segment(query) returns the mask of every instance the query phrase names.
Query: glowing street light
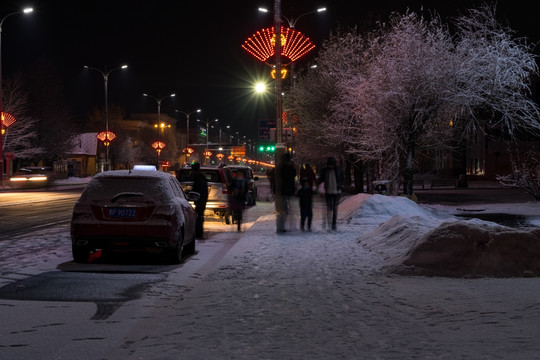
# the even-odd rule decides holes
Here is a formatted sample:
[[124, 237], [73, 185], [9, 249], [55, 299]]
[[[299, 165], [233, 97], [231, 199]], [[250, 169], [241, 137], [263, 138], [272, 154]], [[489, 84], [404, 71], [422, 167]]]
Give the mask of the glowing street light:
[[[3, 114], [2, 97], [2, 57], [1, 44], [2, 26], [4, 22], [8, 17], [19, 14], [28, 14], [34, 11], [32, 8], [26, 8], [21, 11], [13, 12], [6, 15], [0, 20], [0, 114]], [[4, 167], [3, 150], [2, 136], [0, 133], [0, 162], [1, 184], [4, 188]], [[0, 119], [0, 128], [3, 126], [2, 122]]]
[[[281, 13], [281, 17], [287, 21], [289, 25], [289, 27], [294, 29], [297, 21], [302, 17], [309, 14], [325, 12], [326, 11], [326, 7], [322, 7], [314, 10], [303, 13], [302, 14], [295, 18], [291, 17], [292, 18], [288, 18], [282, 14]], [[261, 7], [257, 9], [261, 12], [267, 13], [271, 12], [271, 11], [265, 8]]]
[[175, 94], [173, 93], [163, 97], [159, 98], [156, 97], [148, 94], [144, 92], [143, 96], [148, 97], [150, 97], [156, 100], [157, 105], [158, 123], [160, 123], [160, 111], [161, 103], [165, 98], [174, 97], [175, 97]]
[[[129, 65], [122, 65], [118, 67], [114, 68], [110, 70], [105, 69], [104, 71], [98, 68], [87, 66], [85, 64], [84, 68], [91, 70], [97, 71], [103, 76], [104, 84], [105, 108], [105, 124], [106, 130], [104, 132], [109, 133], [108, 109], [108, 78], [110, 74], [114, 71], [122, 69], [126, 69]], [[109, 148], [110, 147], [106, 146], [106, 155], [105, 170], [109, 170]]]
[[[154, 147], [154, 144], [163, 144], [163, 148], [165, 145], [160, 141], [161, 137], [161, 134], [165, 128], [169, 127], [170, 129], [170, 125], [165, 124], [160, 121], [160, 114], [161, 102], [166, 98], [175, 97], [175, 94], [173, 93], [163, 97], [159, 98], [152, 95], [146, 94], [148, 93], [143, 93], [143, 96], [148, 97], [150, 97], [156, 100], [157, 106], [157, 117], [158, 123], [153, 126], [158, 129], [158, 141], [151, 145]], [[160, 155], [162, 148], [158, 147], [157, 149], [156, 147], [157, 153], [157, 161], [158, 167], [162, 168], [161, 167], [160, 162]]]
[[255, 84], [255, 91], [258, 93], [264, 93], [266, 90], [266, 84], [262, 82], [259, 82]]

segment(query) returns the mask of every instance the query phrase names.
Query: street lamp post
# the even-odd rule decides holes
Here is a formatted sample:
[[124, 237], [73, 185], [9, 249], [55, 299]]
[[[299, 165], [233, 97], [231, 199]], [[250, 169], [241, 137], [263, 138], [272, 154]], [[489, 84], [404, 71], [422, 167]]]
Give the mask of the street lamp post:
[[1, 116], [3, 111], [2, 98], [2, 61], [1, 63], [2, 57], [1, 46], [2, 26], [5, 20], [9, 17], [13, 15], [22, 14], [27, 14], [33, 12], [33, 8], [26, 8], [21, 11], [13, 12], [6, 15], [0, 20], [0, 163], [1, 179], [2, 187], [4, 187], [4, 168], [2, 135], [1, 132], [3, 126], [3, 122]]
[[[85, 64], [84, 68], [91, 70], [97, 71], [103, 76], [104, 82], [104, 86], [105, 108], [105, 118], [106, 134], [110, 133], [109, 132], [108, 109], [108, 78], [111, 73], [116, 70], [122, 69], [126, 69], [129, 65], [122, 65], [107, 71], [107, 68], [103, 71], [98, 68], [87, 66]], [[106, 155], [105, 170], [109, 170], [109, 147], [110, 146], [106, 145]]]
[[[219, 126], [219, 142], [221, 145], [222, 141], [222, 128], [223, 127]], [[224, 127], [226, 128], [224, 129], [228, 129], [231, 127], [228, 125]]]
[[[209, 128], [210, 120], [207, 119], [205, 122], [206, 124], [206, 147], [205, 151], [208, 151], [209, 143]], [[214, 121], [216, 122], [220, 120], [216, 119]], [[206, 157], [205, 159], [205, 165], [206, 163]], [[200, 123], [200, 120], [196, 120], [199, 121]]]
[[[314, 13], [318, 13], [326, 11], [326, 7], [322, 7], [317, 9], [303, 13], [297, 17], [295, 19], [294, 17], [288, 18], [286, 16], [282, 15], [280, 16], [288, 22], [290, 28], [294, 30], [297, 21], [302, 17], [306, 15]], [[268, 9], [264, 8], [259, 8], [258, 10], [262, 12], [270, 12]]]
[[[148, 97], [150, 97], [156, 100], [157, 106], [157, 118], [158, 122], [157, 125], [153, 125], [158, 129], [158, 142], [161, 141], [161, 133], [166, 125], [161, 123], [160, 118], [160, 113], [161, 103], [165, 98], [174, 97], [176, 97], [174, 93], [168, 95], [160, 98], [144, 93], [143, 96]], [[157, 150], [157, 164], [160, 169], [160, 163], [160, 152], [161, 151]]]
[[178, 110], [175, 110], [175, 112], [178, 112], [184, 114], [186, 117], [186, 147], [190, 146], [189, 145], [189, 120], [191, 115], [196, 112], [199, 113], [201, 112], [201, 109], [197, 109], [197, 110], [190, 112], [186, 112]]

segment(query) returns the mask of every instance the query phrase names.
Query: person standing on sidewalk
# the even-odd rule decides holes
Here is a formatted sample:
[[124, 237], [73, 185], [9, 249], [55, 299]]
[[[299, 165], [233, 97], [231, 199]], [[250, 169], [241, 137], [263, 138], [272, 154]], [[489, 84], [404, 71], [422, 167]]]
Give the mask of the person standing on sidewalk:
[[230, 208], [232, 213], [233, 225], [236, 221], [238, 231], [241, 231], [241, 226], [243, 219], [243, 214], [248, 188], [248, 183], [242, 171], [237, 171], [234, 178], [233, 178], [231, 186], [229, 190], [230, 198]]
[[301, 188], [297, 191], [296, 195], [299, 199], [300, 211], [301, 218], [300, 223], [301, 231], [305, 231], [306, 219], [307, 221], [307, 231], [311, 231], [312, 220], [313, 216], [313, 203], [312, 198], [313, 192], [313, 188], [310, 181], [306, 178], [301, 178]]
[[324, 183], [325, 197], [327, 208], [326, 217], [323, 216], [323, 228], [326, 228], [326, 225], [331, 223], [331, 229], [336, 231], [337, 215], [338, 207], [341, 193], [341, 189], [344, 179], [343, 171], [337, 165], [334, 157], [328, 157], [327, 160], [326, 165], [321, 171], [318, 184]]
[[316, 184], [316, 176], [314, 171], [308, 163], [304, 163], [306, 164], [303, 164], [301, 169], [300, 172], [300, 178], [302, 182], [304, 179], [308, 181], [309, 186], [313, 188]]
[[204, 219], [204, 214], [208, 197], [208, 185], [207, 180], [205, 176], [200, 170], [200, 164], [197, 162], [192, 165], [193, 186], [192, 191], [196, 192], [200, 194], [199, 200], [195, 202], [195, 210], [197, 214], [196, 227], [196, 239], [203, 239]]
[[276, 193], [275, 201], [277, 214], [276, 223], [276, 233], [283, 233], [287, 231], [285, 227], [287, 217], [290, 210], [290, 198], [295, 195], [296, 189], [295, 180], [296, 174], [296, 170], [291, 161], [291, 157], [289, 153], [284, 153], [281, 158], [281, 162], [275, 171]]

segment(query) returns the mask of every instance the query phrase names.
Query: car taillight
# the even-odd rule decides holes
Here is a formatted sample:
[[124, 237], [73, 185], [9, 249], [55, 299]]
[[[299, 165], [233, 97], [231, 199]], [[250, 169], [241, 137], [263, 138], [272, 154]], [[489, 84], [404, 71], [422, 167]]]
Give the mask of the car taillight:
[[222, 186], [222, 194], [228, 194], [228, 187], [226, 186]]

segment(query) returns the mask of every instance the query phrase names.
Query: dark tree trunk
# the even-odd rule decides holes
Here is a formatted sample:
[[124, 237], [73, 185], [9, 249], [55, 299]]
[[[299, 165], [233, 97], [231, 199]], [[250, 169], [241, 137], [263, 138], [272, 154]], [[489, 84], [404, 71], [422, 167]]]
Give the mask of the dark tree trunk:
[[403, 188], [404, 190], [404, 194], [411, 196], [413, 193], [413, 187], [414, 165], [415, 145], [415, 141], [409, 141], [407, 145], [407, 153], [406, 162], [404, 170], [404, 184]]
[[356, 193], [363, 193], [364, 191], [363, 167], [363, 161], [359, 161], [354, 164], [353, 167], [354, 180], [355, 188]]

